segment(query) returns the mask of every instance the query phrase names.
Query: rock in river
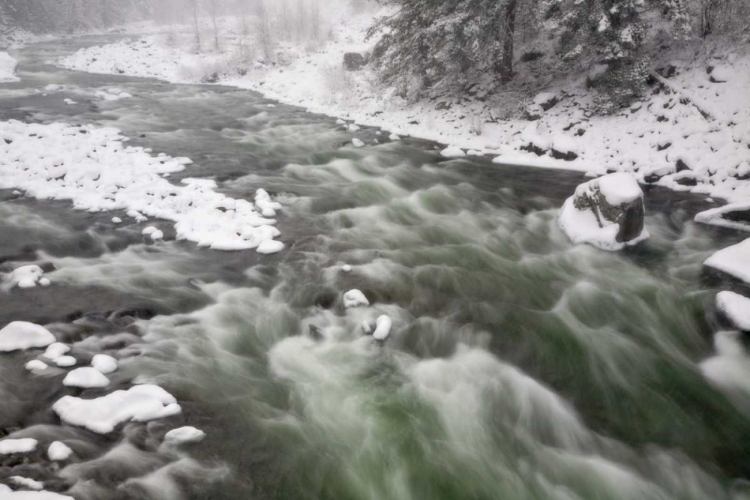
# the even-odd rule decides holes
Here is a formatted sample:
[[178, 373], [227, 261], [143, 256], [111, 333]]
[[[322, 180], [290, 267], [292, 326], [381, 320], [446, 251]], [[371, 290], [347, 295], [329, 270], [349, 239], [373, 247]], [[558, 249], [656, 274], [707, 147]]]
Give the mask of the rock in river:
[[613, 251], [635, 244], [648, 238], [649, 234], [644, 225], [644, 214], [643, 193], [634, 177], [625, 173], [613, 173], [587, 182], [578, 186], [574, 195], [567, 199], [563, 207], [558, 221], [561, 228], [574, 244], [587, 243], [604, 250]]

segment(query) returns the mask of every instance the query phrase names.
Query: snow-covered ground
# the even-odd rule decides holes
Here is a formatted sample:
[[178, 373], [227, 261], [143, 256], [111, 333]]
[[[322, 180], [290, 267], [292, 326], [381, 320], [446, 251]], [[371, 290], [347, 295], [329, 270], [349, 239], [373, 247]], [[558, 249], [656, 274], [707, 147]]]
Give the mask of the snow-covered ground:
[[19, 81], [19, 78], [15, 74], [15, 69], [17, 65], [17, 61], [6, 52], [0, 52], [0, 83], [13, 82]]

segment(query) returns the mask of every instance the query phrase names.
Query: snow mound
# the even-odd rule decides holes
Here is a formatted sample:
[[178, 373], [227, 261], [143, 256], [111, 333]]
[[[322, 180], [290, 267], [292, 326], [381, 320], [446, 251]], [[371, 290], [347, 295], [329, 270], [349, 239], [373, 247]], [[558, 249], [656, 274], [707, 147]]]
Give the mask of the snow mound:
[[392, 321], [390, 317], [386, 315], [380, 315], [376, 320], [376, 326], [375, 330], [372, 335], [377, 340], [384, 340], [390, 335], [390, 331], [392, 326]]
[[27, 362], [25, 366], [26, 369], [33, 372], [46, 370], [49, 366], [47, 364], [39, 360], [32, 360], [28, 362]]
[[750, 212], [750, 203], [745, 202], [743, 203], [731, 203], [721, 207], [704, 211], [697, 214], [694, 218], [695, 222], [727, 228], [746, 231], [750, 231], [750, 223], [739, 220], [733, 220], [724, 216], [735, 212]]
[[62, 420], [69, 424], [84, 427], [96, 433], [105, 434], [112, 432], [117, 425], [130, 421], [144, 422], [179, 414], [181, 410], [174, 397], [158, 386], [145, 384], [133, 387], [126, 391], [119, 390], [102, 397], [90, 400], [86, 400], [71, 396], [66, 396], [57, 401], [52, 407], [53, 411], [59, 415]]
[[77, 364], [77, 359], [71, 356], [62, 356], [54, 360], [56, 365], [59, 367], [69, 367], [73, 366]]
[[15, 76], [15, 70], [17, 65], [17, 61], [6, 52], [0, 51], [0, 82], [4, 83], [11, 82], [16, 82], [21, 80]]
[[38, 445], [38, 441], [36, 439], [28, 438], [24, 438], [20, 439], [5, 439], [0, 442], [0, 454], [4, 455], [18, 453], [28, 453], [34, 451]]
[[361, 140], [357, 138], [354, 138], [352, 141], [352, 145], [356, 148], [360, 148], [365, 146], [365, 143]]
[[161, 175], [182, 171], [191, 160], [164, 156], [153, 157], [140, 147], [126, 147], [118, 130], [113, 128], [75, 127], [61, 123], [45, 125], [9, 121], [0, 123], [0, 149], [0, 189], [23, 189], [27, 196], [43, 199], [71, 200], [74, 209], [94, 212], [124, 210], [138, 221], [153, 217], [174, 221], [177, 240], [190, 240], [202, 246], [223, 250], [244, 250], [258, 247], [264, 240], [274, 239], [274, 232], [263, 228], [276, 224], [275, 220], [264, 217], [261, 213], [264, 208], [281, 206], [263, 197], [254, 204], [247, 200], [230, 198], [204, 183], [191, 183], [185, 186], [171, 184]]
[[9, 324], [0, 331], [0, 352], [8, 352], [16, 350], [27, 350], [33, 348], [39, 348], [48, 346], [56, 340], [53, 334], [43, 327], [35, 324], [21, 321], [17, 321]]
[[164, 442], [171, 445], [177, 445], [187, 443], [195, 443], [205, 439], [206, 433], [194, 427], [188, 426], [174, 429], [166, 433], [164, 438]]
[[736, 278], [746, 283], [750, 283], [750, 238], [737, 244], [718, 251], [708, 258], [703, 265], [716, 269]]
[[56, 493], [44, 491], [4, 491], [0, 490], [0, 498], [3, 500], [74, 500], [73, 497], [63, 495]]
[[49, 345], [42, 356], [51, 360], [56, 360], [58, 359], [70, 351], [72, 349], [67, 345], [59, 342], [55, 342]]
[[63, 461], [68, 459], [73, 453], [72, 449], [60, 441], [52, 442], [48, 448], [47, 454], [49, 459], [53, 461]]
[[274, 240], [263, 240], [256, 250], [257, 253], [264, 254], [271, 254], [279, 252], [284, 249], [284, 243]]
[[27, 489], [35, 491], [39, 491], [43, 489], [43, 483], [32, 479], [20, 476], [12, 476], [8, 479], [19, 487], [27, 488]]
[[24, 289], [36, 287], [44, 275], [44, 271], [37, 265], [27, 265], [15, 269], [3, 279], [5, 283], [4, 287], [10, 289], [16, 287]]
[[67, 387], [92, 388], [101, 388], [109, 386], [110, 382], [109, 379], [98, 370], [91, 367], [83, 367], [70, 371], [63, 380], [63, 385]]
[[118, 364], [117, 360], [111, 356], [103, 354], [96, 354], [92, 359], [91, 366], [103, 374], [108, 374], [113, 372], [117, 370]]
[[560, 133], [553, 136], [552, 141], [552, 149], [561, 153], [566, 154], [578, 154], [579, 151], [579, 147], [576, 141], [568, 135]]
[[448, 158], [465, 157], [466, 155], [460, 147], [456, 146], [449, 146], [440, 152], [441, 156]]
[[343, 297], [344, 303], [344, 308], [351, 308], [361, 306], [369, 306], [369, 302], [365, 295], [361, 291], [357, 289], [353, 289], [346, 292]]
[[717, 83], [724, 83], [730, 81], [734, 75], [734, 71], [731, 67], [721, 65], [714, 67], [710, 74], [711, 80]]
[[717, 308], [723, 312], [734, 326], [741, 330], [750, 332], [750, 298], [745, 297], [736, 293], [729, 291], [723, 291], [717, 294], [716, 301]]

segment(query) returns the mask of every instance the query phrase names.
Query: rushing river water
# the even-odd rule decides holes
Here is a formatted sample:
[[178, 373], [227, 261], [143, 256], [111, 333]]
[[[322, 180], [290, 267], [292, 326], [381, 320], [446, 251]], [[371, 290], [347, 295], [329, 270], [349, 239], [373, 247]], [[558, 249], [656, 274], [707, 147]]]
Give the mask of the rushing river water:
[[[482, 158], [447, 161], [436, 154], [435, 144], [418, 140], [374, 144], [388, 135], [366, 128], [355, 134], [368, 144], [364, 149], [341, 148], [353, 138], [330, 118], [271, 103], [256, 93], [218, 86], [174, 85], [143, 79], [68, 72], [46, 62], [106, 38], [38, 44], [18, 52], [20, 83], [0, 85], [0, 119], [115, 126], [136, 144], [175, 156], [188, 156], [196, 162], [174, 177], [214, 178], [227, 196], [249, 199], [262, 186], [284, 205], [278, 224], [287, 250], [269, 257], [249, 251], [221, 253], [173, 239], [173, 223], [154, 221], [168, 236], [164, 243], [144, 242], [139, 223], [111, 224], [112, 215], [73, 211], [68, 203], [19, 198], [0, 189], [0, 264], [44, 263], [54, 286], [0, 293], [0, 327], [15, 319], [46, 324], [82, 358], [105, 351], [122, 359], [110, 389], [65, 389], [55, 377], [31, 377], [22, 366], [38, 353], [5, 354], [0, 361], [0, 429], [48, 442], [59, 438], [75, 449], [77, 460], [59, 470], [41, 455], [21, 464], [0, 460], [0, 479], [19, 474], [43, 480], [46, 488], [82, 499], [557, 499], [750, 499], [750, 404], [745, 391], [721, 391], [704, 379], [700, 363], [715, 355], [714, 335], [722, 327], [712, 304], [719, 287], [735, 286], [705, 272], [701, 263], [715, 250], [742, 239], [738, 234], [693, 224], [692, 215], [708, 206], [700, 197], [652, 189], [646, 192], [648, 243], [618, 254], [570, 244], [556, 225], [557, 209], [585, 177], [577, 173], [496, 165]], [[64, 394], [97, 396], [136, 381], [153, 381], [177, 396], [184, 414], [100, 436], [60, 422], [49, 407]], [[204, 442], [173, 452], [158, 445], [166, 429], [190, 424], [207, 432]], [[381, 346], [362, 334], [361, 324], [385, 313], [393, 319], [392, 337]], [[341, 295], [350, 288], [362, 289], [372, 306], [344, 311]], [[135, 97], [109, 103], [93, 97], [97, 89], [120, 87]], [[47, 84], [65, 84], [63, 92], [38, 92]]]

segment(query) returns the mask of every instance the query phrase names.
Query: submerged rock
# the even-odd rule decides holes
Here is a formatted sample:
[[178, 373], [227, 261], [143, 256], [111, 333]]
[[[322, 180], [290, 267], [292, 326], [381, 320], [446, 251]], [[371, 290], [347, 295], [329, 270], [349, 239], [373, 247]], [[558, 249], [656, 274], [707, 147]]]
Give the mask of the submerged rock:
[[643, 202], [643, 193], [635, 178], [626, 173], [613, 173], [587, 182], [578, 186], [574, 195], [566, 200], [558, 221], [561, 228], [574, 243], [587, 243], [604, 250], [613, 251], [635, 244], [648, 238], [649, 234], [644, 225], [645, 212]]

